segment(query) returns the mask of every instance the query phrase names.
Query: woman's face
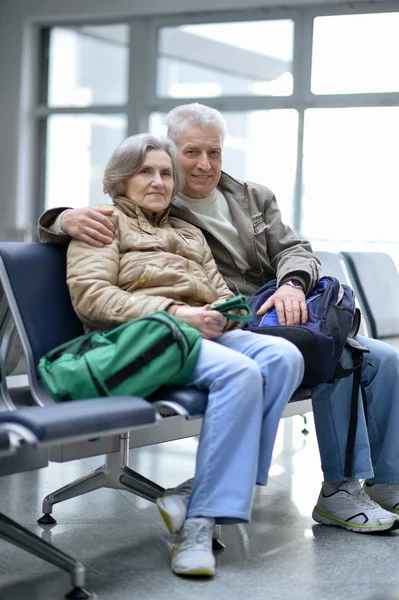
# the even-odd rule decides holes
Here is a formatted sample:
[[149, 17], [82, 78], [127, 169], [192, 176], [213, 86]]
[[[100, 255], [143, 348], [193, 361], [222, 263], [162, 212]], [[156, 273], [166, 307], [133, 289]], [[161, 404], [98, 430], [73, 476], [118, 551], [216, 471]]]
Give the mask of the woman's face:
[[125, 196], [129, 199], [136, 203], [139, 207], [156, 212], [160, 212], [166, 209], [170, 203], [174, 186], [172, 162], [170, 156], [163, 150], [153, 150], [147, 151], [144, 160], [137, 173], [125, 181]]

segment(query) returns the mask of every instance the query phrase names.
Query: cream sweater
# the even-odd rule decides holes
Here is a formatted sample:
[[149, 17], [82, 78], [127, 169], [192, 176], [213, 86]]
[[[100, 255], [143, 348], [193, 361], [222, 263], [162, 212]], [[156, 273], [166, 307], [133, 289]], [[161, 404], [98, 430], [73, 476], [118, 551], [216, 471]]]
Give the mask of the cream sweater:
[[196, 199], [178, 193], [177, 198], [185, 204], [187, 208], [197, 216], [204, 225], [205, 229], [221, 242], [231, 255], [236, 265], [241, 272], [244, 272], [250, 268], [247, 257], [246, 251], [242, 242], [239, 237], [237, 230], [233, 223], [233, 219], [228, 204], [221, 191], [216, 187], [208, 198]]

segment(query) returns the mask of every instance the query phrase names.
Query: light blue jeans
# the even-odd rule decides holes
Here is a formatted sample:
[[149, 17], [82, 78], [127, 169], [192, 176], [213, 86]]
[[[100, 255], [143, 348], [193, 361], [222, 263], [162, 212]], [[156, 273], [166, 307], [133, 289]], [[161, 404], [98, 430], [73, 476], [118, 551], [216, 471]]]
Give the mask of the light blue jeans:
[[[356, 437], [352, 479], [372, 479], [376, 483], [399, 483], [399, 355], [395, 349], [380, 341], [358, 336], [359, 342], [371, 350], [365, 355], [360, 378], [365, 389], [367, 409], [367, 422], [363, 407], [361, 395], [359, 393], [358, 423]], [[344, 462], [351, 401], [352, 376], [330, 384], [319, 385], [313, 392], [312, 397], [315, 424], [325, 481], [344, 480]], [[352, 364], [350, 352], [345, 350], [341, 361], [346, 369]]]
[[285, 406], [302, 380], [304, 367], [302, 355], [294, 345], [281, 338], [260, 335], [242, 330], [236, 330], [225, 333], [214, 341], [203, 340], [198, 360], [188, 385], [208, 390], [208, 401], [203, 423], [196, 460], [195, 478], [188, 509], [188, 517], [214, 517], [218, 522], [229, 523], [249, 521], [255, 484], [266, 485], [278, 424]]

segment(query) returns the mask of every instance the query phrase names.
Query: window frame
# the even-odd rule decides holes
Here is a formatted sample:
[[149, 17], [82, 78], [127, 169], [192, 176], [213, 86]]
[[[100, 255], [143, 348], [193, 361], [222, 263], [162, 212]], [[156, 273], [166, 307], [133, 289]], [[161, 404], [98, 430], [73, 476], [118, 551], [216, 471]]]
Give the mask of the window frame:
[[[125, 114], [127, 118], [127, 135], [147, 131], [150, 113], [165, 113], [179, 104], [198, 102], [209, 104], [223, 112], [229, 112], [294, 108], [298, 113], [297, 159], [292, 225], [295, 231], [301, 236], [301, 203], [303, 176], [304, 117], [307, 109], [322, 108], [399, 106], [399, 92], [386, 92], [351, 94], [317, 95], [311, 92], [312, 46], [314, 18], [327, 16], [399, 12], [397, 2], [388, 1], [379, 3], [368, 2], [340, 5], [318, 5], [298, 7], [253, 9], [249, 10], [220, 10], [210, 13], [186, 13], [178, 15], [131, 17], [123, 19], [104, 19], [37, 23], [39, 43], [38, 79], [41, 83], [33, 111], [36, 158], [36, 212], [38, 217], [44, 209], [44, 179], [46, 164], [46, 133], [48, 116], [56, 114]], [[267, 20], [292, 19], [294, 26], [293, 55], [293, 92], [291, 96], [238, 95], [210, 98], [206, 97], [171, 98], [159, 97], [156, 92], [157, 78], [157, 57], [158, 33], [161, 28], [187, 25]], [[49, 30], [54, 27], [94, 26], [95, 25], [127, 24], [129, 28], [128, 94], [127, 103], [116, 105], [98, 105], [87, 107], [73, 107], [69, 106], [49, 107], [46, 101]]]

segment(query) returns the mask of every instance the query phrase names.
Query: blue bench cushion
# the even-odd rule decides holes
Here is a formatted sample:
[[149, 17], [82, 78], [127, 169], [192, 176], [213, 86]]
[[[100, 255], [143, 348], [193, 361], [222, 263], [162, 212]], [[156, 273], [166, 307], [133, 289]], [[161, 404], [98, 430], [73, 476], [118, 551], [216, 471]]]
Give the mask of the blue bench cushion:
[[[185, 409], [191, 417], [199, 417], [203, 415], [205, 411], [207, 403], [207, 392], [205, 391], [194, 388], [174, 388], [163, 387], [148, 397], [149, 402], [162, 401], [169, 401], [177, 403]], [[293, 402], [307, 399], [311, 397], [311, 390], [308, 388], [299, 388], [295, 393], [289, 402]]]
[[6, 454], [10, 449], [10, 442], [8, 432], [0, 429], [0, 454], [5, 452]]
[[113, 430], [125, 430], [139, 426], [154, 423], [156, 419], [154, 408], [145, 400], [134, 397], [113, 397], [111, 398], [86, 400], [77, 402], [67, 402], [43, 408], [35, 407], [0, 413], [0, 423], [14, 423], [22, 425], [34, 433], [40, 442], [49, 442], [86, 435], [90, 435]]

